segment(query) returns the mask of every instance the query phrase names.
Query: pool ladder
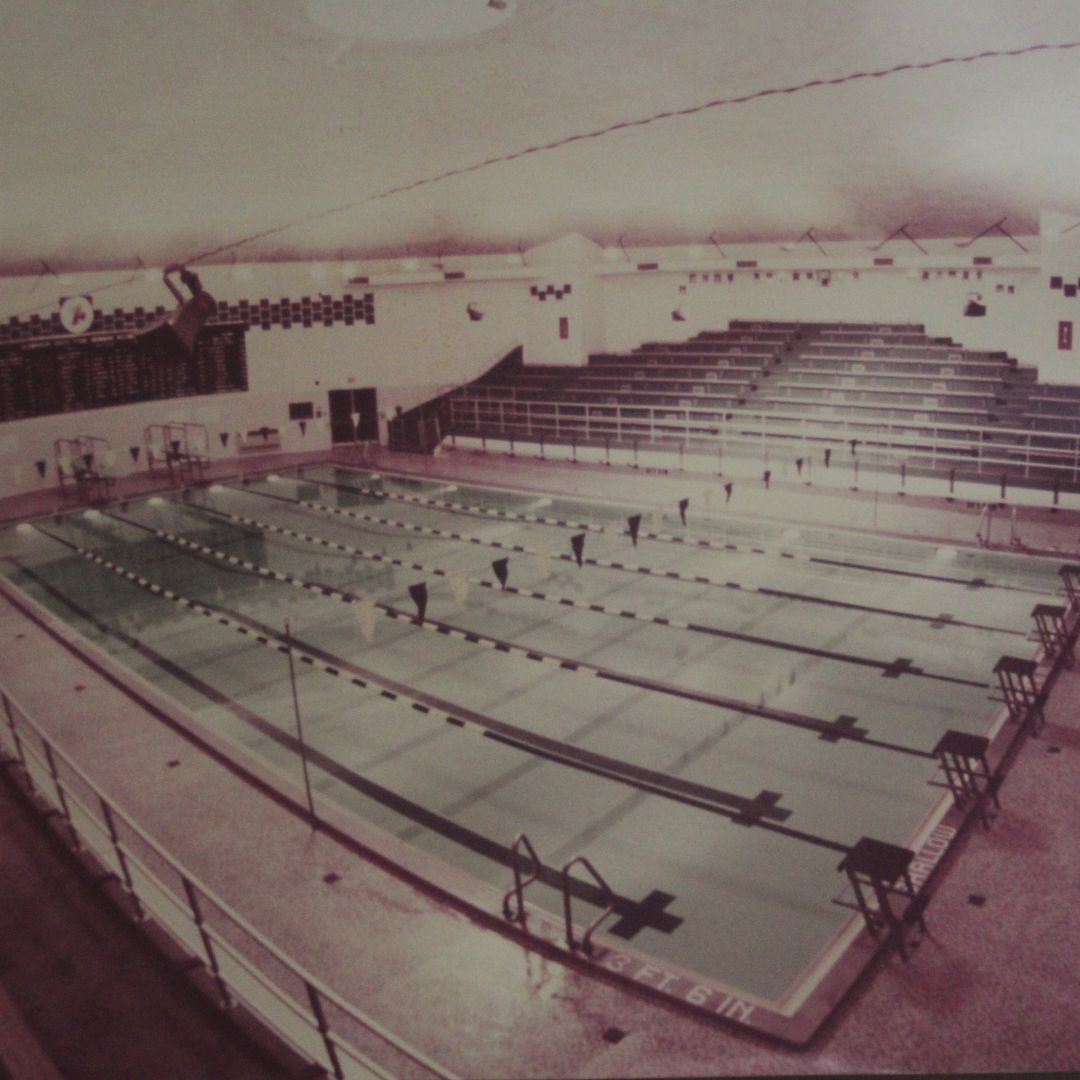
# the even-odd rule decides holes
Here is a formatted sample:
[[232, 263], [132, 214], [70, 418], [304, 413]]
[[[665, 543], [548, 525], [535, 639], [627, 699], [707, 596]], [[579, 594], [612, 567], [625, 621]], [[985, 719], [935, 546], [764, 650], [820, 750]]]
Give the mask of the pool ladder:
[[[581, 951], [591, 956], [593, 951], [592, 936], [599, 926], [615, 910], [615, 896], [602, 876], [584, 855], [579, 854], [564, 864], [560, 872], [560, 882], [563, 901], [565, 936], [566, 944], [571, 951]], [[525, 927], [526, 917], [523, 895], [525, 889], [540, 877], [542, 863], [526, 834], [518, 833], [511, 846], [511, 861], [514, 883], [504, 896], [502, 906], [504, 917]], [[602, 893], [602, 910], [585, 929], [579, 940], [575, 935], [572, 919], [571, 870], [578, 865], [584, 866]], [[524, 877], [522, 865], [522, 847], [533, 866], [532, 872]]]

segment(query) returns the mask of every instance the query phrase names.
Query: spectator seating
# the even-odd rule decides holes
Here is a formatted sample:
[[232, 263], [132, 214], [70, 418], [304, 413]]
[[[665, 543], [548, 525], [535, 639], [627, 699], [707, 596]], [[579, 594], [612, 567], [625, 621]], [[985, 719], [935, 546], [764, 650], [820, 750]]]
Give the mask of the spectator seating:
[[934, 471], [989, 472], [1080, 483], [1080, 386], [1039, 386], [1036, 371], [999, 351], [966, 350], [948, 338], [929, 336], [922, 325], [733, 321], [725, 330], [709, 330], [685, 341], [648, 341], [627, 353], [597, 353], [581, 368], [507, 367], [449, 394], [443, 430], [454, 436], [605, 447], [648, 446], [707, 452], [718, 445], [728, 455], [804, 454], [830, 445], [861, 444], [867, 463]]

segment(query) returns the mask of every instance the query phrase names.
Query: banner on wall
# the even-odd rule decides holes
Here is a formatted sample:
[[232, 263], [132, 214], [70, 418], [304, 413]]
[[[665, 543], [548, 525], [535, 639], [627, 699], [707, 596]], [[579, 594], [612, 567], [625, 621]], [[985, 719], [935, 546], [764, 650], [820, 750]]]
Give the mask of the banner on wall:
[[1073, 321], [1062, 321], [1058, 322], [1058, 349], [1064, 351], [1071, 351], [1073, 338]]

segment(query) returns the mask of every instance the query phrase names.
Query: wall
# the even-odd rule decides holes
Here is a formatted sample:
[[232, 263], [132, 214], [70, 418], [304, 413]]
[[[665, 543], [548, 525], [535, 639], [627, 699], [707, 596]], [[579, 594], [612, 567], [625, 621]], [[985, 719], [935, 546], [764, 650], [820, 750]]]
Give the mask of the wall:
[[[298, 423], [288, 420], [288, 403], [308, 400], [325, 413], [331, 389], [376, 386], [380, 413], [392, 417], [396, 405], [405, 410], [452, 386], [480, 375], [519, 342], [531, 363], [580, 363], [585, 351], [578, 317], [577, 340], [559, 340], [558, 314], [574, 310], [573, 289], [563, 302], [540, 300], [529, 290], [546, 286], [544, 271], [508, 267], [500, 280], [443, 281], [440, 272], [409, 274], [382, 266], [384, 282], [349, 285], [338, 269], [298, 264], [261, 264], [256, 267], [200, 267], [203, 284], [219, 301], [299, 299], [305, 296], [374, 295], [375, 322], [264, 329], [256, 326], [247, 331], [249, 393], [178, 399], [9, 422], [0, 426], [0, 496], [54, 485], [52, 440], [88, 433], [106, 438], [117, 449], [116, 468], [120, 475], [144, 469], [144, 461], [134, 462], [127, 448], [142, 444], [145, 425], [179, 419], [203, 423], [211, 429], [211, 452], [216, 459], [235, 455], [235, 433], [266, 425], [281, 429], [285, 451], [318, 450], [329, 446], [329, 428], [318, 419], [301, 433]], [[8, 278], [0, 281], [0, 311], [19, 313], [42, 304], [45, 319], [58, 307], [57, 296], [87, 292], [102, 311], [172, 304], [158, 274], [139, 275], [121, 288], [103, 289], [117, 274], [80, 274], [67, 281]], [[465, 309], [475, 303], [484, 313], [482, 321], [471, 320]], [[33, 462], [48, 460], [47, 476], [41, 479]], [[219, 432], [230, 433], [227, 446], [220, 441]], [[436, 279], [411, 283], [413, 277]]]
[[[923, 323], [931, 336], [949, 336], [967, 348], [1002, 350], [1026, 363], [1033, 359], [1031, 344], [1039, 316], [1035, 295], [1039, 287], [1036, 270], [984, 271], [980, 280], [971, 269], [967, 281], [961, 275], [911, 279], [905, 270], [867, 270], [834, 272], [827, 287], [800, 271], [800, 279], [755, 278], [749, 273], [736, 274], [732, 283], [721, 270], [722, 282], [714, 282], [714, 272], [695, 271], [606, 276], [603, 313], [608, 351], [623, 351], [649, 340], [679, 340], [694, 336], [701, 330], [726, 328], [730, 319], [771, 319], [782, 320]], [[988, 309], [985, 318], [968, 318], [962, 314], [970, 292], [980, 292]], [[679, 308], [686, 321], [672, 321], [672, 310]]]
[[[1040, 375], [1043, 381], [1059, 383], [1080, 383], [1080, 256], [1080, 218], [1044, 212], [1042, 216], [1042, 230], [1044, 249], [1042, 269], [1036, 286], [1039, 300], [1039, 321], [1033, 332], [1033, 345], [1037, 349], [1040, 361]], [[1064, 335], [1061, 334], [1061, 323], [1070, 324]]]
[[[829, 241], [827, 253], [805, 239], [793, 245], [746, 245], [602, 250], [585, 236], [570, 234], [515, 256], [460, 256], [439, 261], [386, 261], [344, 264], [274, 263], [198, 268], [205, 285], [219, 300], [230, 301], [372, 294], [375, 322], [248, 330], [249, 393], [176, 400], [8, 423], [0, 427], [0, 494], [53, 484], [53, 470], [40, 480], [33, 462], [51, 458], [52, 439], [82, 433], [106, 436], [118, 450], [118, 470], [136, 470], [126, 447], [141, 444], [144, 425], [178, 418], [207, 424], [215, 458], [235, 454], [235, 433], [266, 425], [281, 429], [284, 450], [319, 450], [329, 445], [328, 427], [317, 419], [303, 432], [287, 418], [290, 401], [309, 401], [325, 413], [331, 389], [375, 386], [384, 419], [479, 375], [519, 343], [528, 364], [579, 365], [593, 352], [629, 350], [647, 340], [682, 340], [704, 329], [723, 329], [732, 318], [921, 322], [932, 336], [949, 336], [967, 348], [1004, 350], [1021, 362], [1039, 364], [1042, 381], [1080, 382], [1074, 352], [1057, 350], [1057, 322], [1080, 313], [1080, 301], [1048, 287], [1051, 274], [1080, 284], [1080, 230], [1064, 231], [1074, 219], [1045, 214], [1042, 239], [989, 234], [973, 243], [949, 238], [916, 243], [904, 235], [882, 244]], [[85, 292], [104, 310], [172, 304], [156, 270], [124, 276], [105, 271], [62, 280], [55, 277], [0, 279], [0, 310], [5, 318], [39, 307], [46, 316], [57, 308], [59, 296]], [[970, 293], [981, 293], [988, 309], [985, 318], [966, 318], [962, 312]], [[738, 261], [758, 260], [758, 279]], [[468, 318], [468, 304], [484, 312], [481, 320]], [[894, 266], [873, 267], [873, 260], [893, 257]], [[685, 321], [672, 321], [673, 309], [680, 308]], [[560, 336], [560, 318], [567, 318], [567, 336]], [[215, 436], [230, 433], [228, 446]], [[819, 284], [827, 270], [831, 284]]]

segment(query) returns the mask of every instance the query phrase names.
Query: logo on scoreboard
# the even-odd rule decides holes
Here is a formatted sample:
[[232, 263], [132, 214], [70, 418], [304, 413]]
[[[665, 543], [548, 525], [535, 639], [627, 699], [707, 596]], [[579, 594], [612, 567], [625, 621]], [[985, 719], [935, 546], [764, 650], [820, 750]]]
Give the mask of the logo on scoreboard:
[[94, 312], [91, 298], [84, 295], [65, 297], [61, 300], [60, 311], [60, 321], [65, 330], [72, 334], [80, 334], [90, 330], [94, 320]]

